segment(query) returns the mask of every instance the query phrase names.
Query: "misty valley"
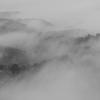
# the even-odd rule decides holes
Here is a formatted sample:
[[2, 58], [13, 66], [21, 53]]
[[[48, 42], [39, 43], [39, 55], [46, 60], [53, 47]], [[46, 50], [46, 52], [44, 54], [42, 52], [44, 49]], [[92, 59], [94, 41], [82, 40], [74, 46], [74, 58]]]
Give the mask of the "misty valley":
[[53, 24], [46, 21], [42, 19], [13, 19], [1, 18], [0, 21], [0, 100], [100, 100], [100, 60], [99, 62], [100, 56], [100, 34], [95, 32], [93, 33], [86, 30], [84, 30], [76, 28], [68, 29], [64, 29], [60, 30], [56, 28]]

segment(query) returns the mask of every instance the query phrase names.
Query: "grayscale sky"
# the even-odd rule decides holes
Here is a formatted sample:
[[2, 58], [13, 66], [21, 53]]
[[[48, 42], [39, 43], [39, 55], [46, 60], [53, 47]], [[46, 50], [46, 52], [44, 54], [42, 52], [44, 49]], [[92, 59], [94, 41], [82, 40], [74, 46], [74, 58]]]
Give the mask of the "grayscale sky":
[[99, 30], [100, 22], [100, 0], [0, 0], [0, 10], [3, 11], [19, 11], [23, 12], [20, 16], [20, 17], [27, 18], [43, 18], [43, 19], [55, 24], [63, 26], [70, 27], [70, 26], [84, 28], [86, 29]]

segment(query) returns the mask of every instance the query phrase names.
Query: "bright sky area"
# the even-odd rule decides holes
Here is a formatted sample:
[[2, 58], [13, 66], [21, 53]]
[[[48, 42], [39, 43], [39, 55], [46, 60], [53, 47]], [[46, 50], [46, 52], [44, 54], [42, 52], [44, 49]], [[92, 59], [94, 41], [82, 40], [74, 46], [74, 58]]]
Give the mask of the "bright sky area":
[[21, 11], [20, 17], [25, 18], [43, 18], [43, 19], [48, 21], [54, 24], [55, 24], [66, 27], [77, 27], [91, 30], [95, 30], [99, 32], [100, 30], [100, 0], [0, 0], [0, 11]]

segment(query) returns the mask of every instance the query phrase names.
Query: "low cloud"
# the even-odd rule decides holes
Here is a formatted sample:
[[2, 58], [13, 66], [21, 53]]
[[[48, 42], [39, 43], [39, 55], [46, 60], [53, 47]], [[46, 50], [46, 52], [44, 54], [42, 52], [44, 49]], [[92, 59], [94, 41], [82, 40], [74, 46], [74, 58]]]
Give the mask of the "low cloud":
[[[100, 85], [99, 87], [100, 79], [100, 74], [99, 76], [100, 70], [99, 64], [100, 54], [99, 56], [100, 50], [100, 46], [99, 48], [100, 40], [100, 36], [99, 34], [93, 35], [89, 33], [82, 30], [73, 29], [71, 30], [52, 31], [44, 32], [33, 32], [29, 33], [28, 31], [24, 32], [14, 31], [16, 32], [11, 32], [3, 34], [0, 35], [0, 45], [1, 61], [3, 57], [5, 52], [3, 52], [7, 46], [7, 48], [15, 48], [21, 50], [25, 52], [25, 56], [28, 60], [27, 64], [31, 65], [32, 68], [23, 74], [22, 74], [17, 77], [17, 76], [12, 79], [11, 82], [7, 81], [6, 83], [7, 84], [2, 86], [2, 81], [1, 79], [0, 98], [2, 100], [41, 100], [39, 99], [46, 100], [99, 100], [100, 98], [99, 93], [100, 95]], [[12, 78], [7, 78], [8, 81]]]

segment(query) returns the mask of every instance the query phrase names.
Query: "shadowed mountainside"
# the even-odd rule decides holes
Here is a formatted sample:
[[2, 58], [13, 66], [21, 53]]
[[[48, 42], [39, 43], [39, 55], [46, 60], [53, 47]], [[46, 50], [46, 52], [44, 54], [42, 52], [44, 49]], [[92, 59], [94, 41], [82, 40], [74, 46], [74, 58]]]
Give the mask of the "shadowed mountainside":
[[52, 24], [42, 19], [1, 19], [0, 17], [0, 34], [5, 34], [3, 33], [7, 34], [5, 33], [16, 32], [26, 32], [27, 33], [38, 32], [41, 31], [39, 32], [46, 30], [47, 28], [51, 28], [54, 26]]

